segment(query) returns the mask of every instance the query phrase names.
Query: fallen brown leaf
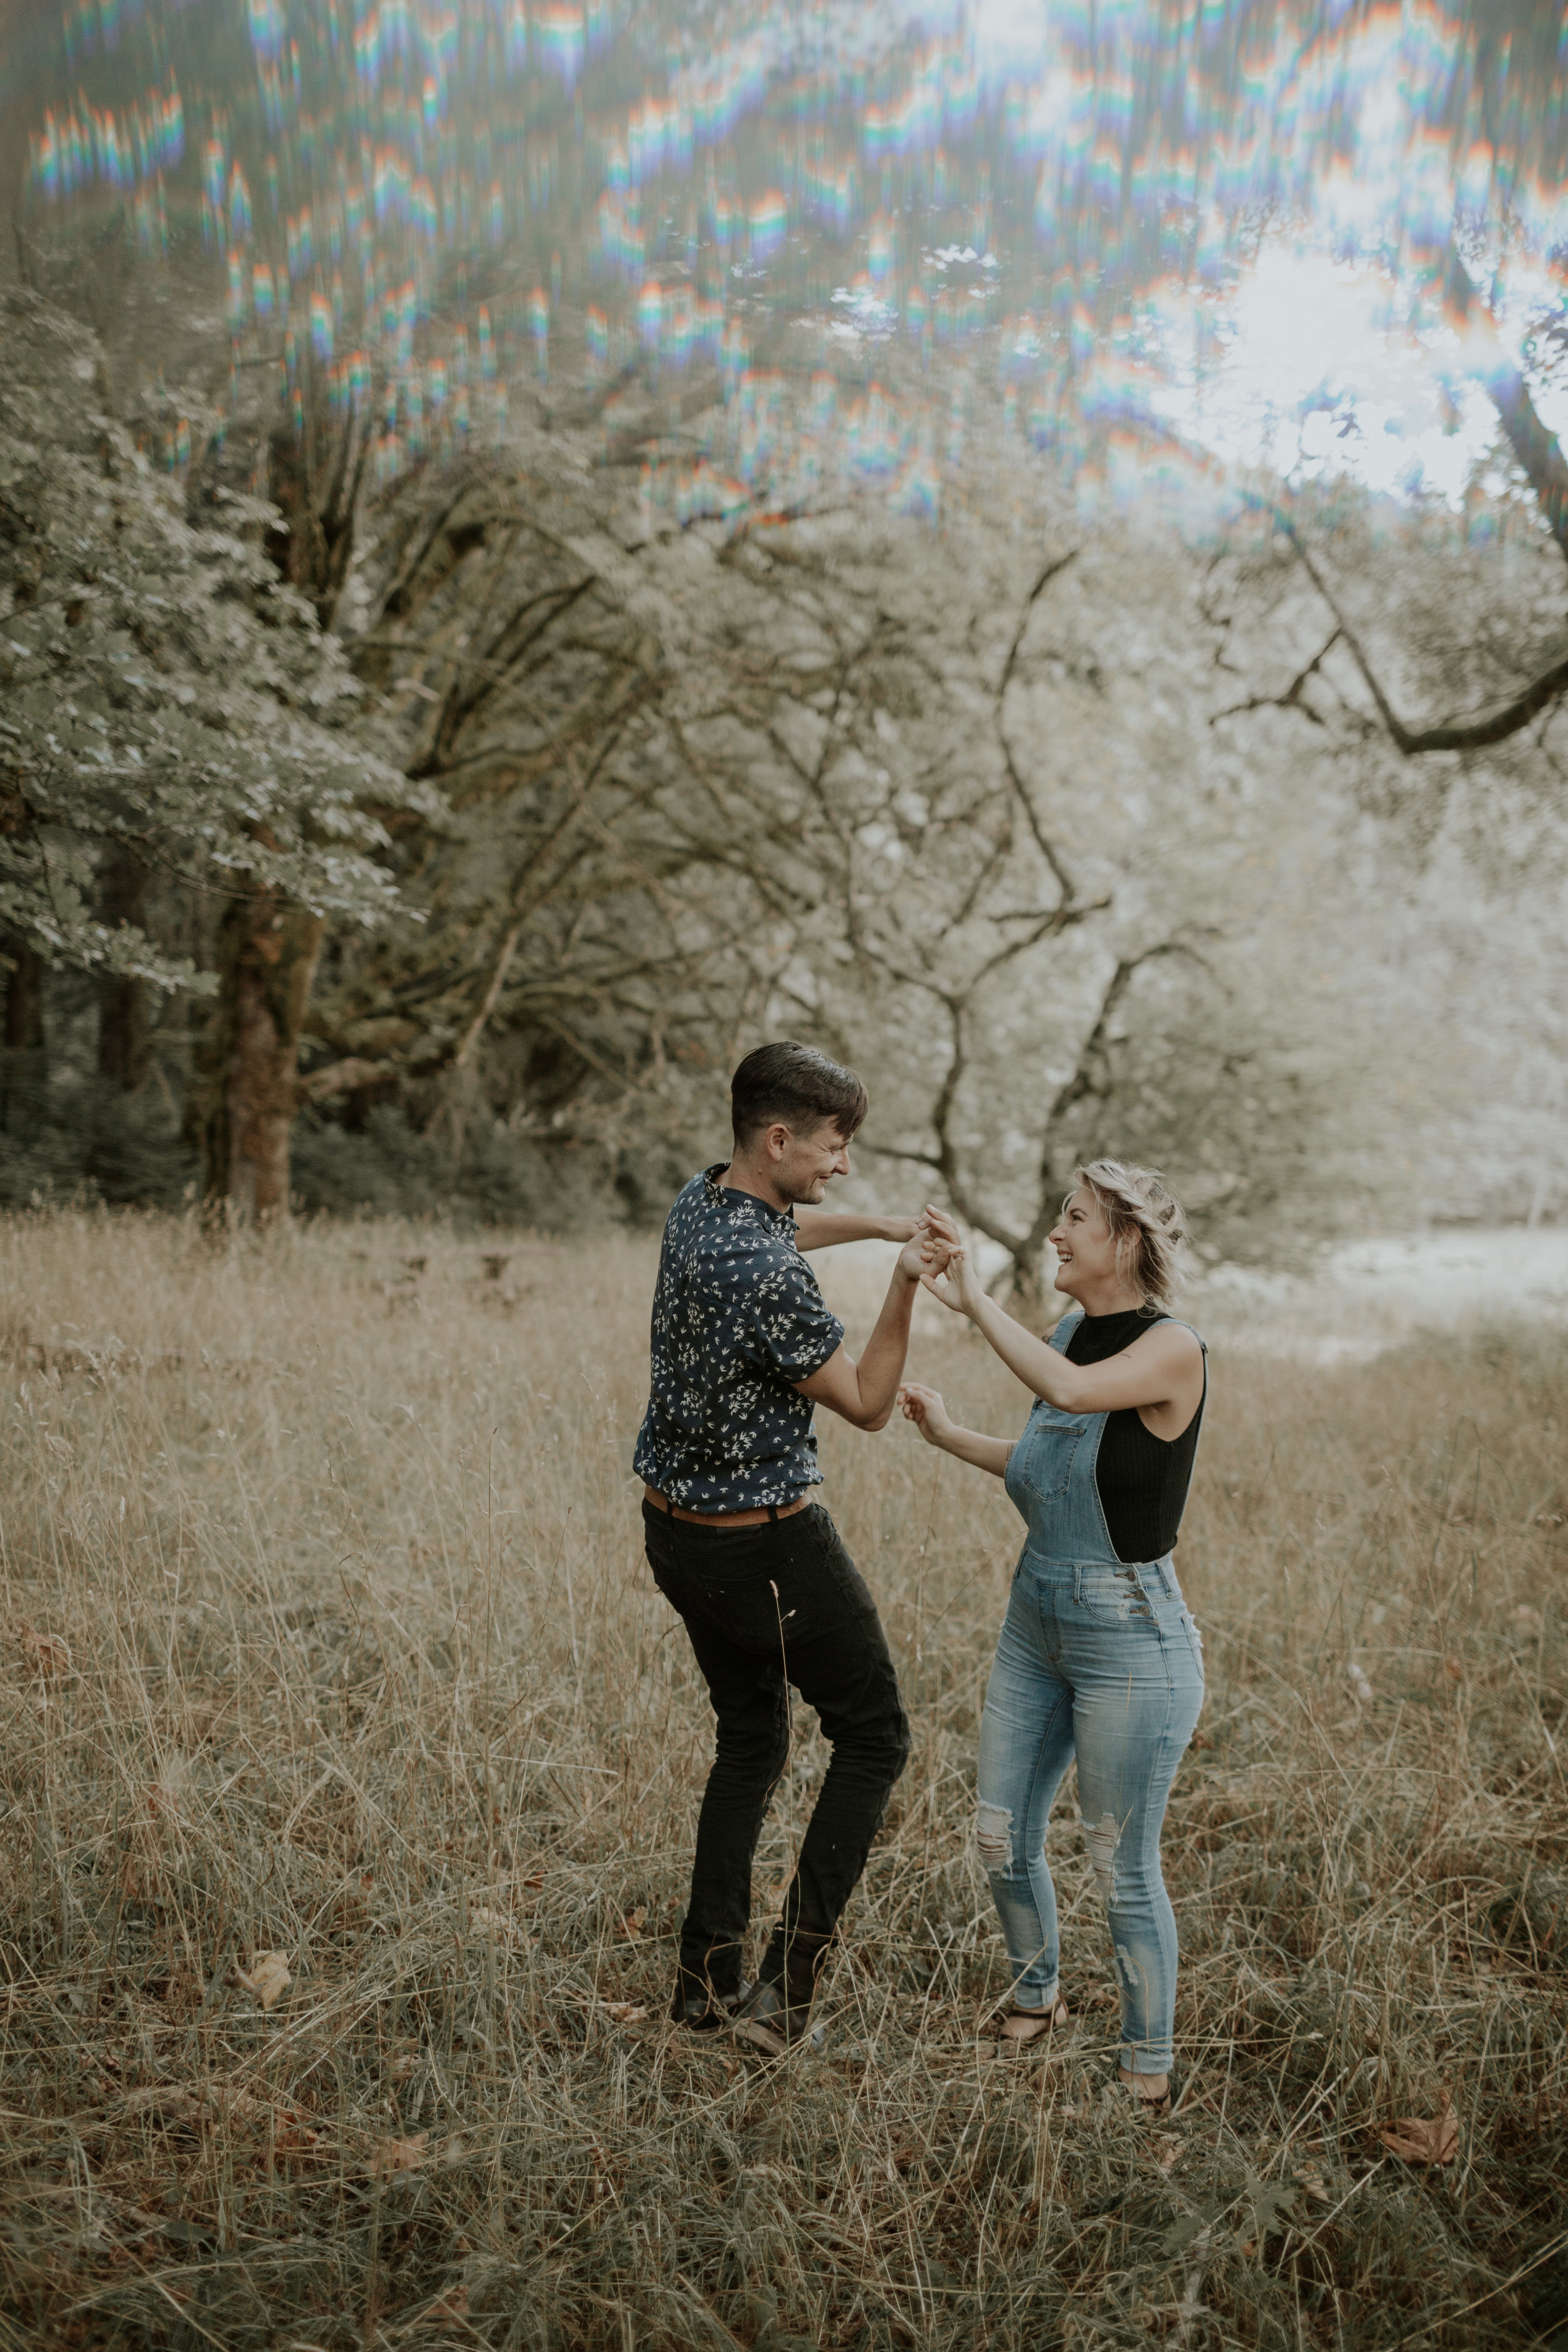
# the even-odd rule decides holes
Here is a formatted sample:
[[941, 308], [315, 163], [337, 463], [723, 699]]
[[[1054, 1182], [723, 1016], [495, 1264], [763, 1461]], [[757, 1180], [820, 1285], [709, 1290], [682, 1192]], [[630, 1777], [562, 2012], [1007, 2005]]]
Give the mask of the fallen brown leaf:
[[640, 1936], [647, 1920], [647, 1907], [640, 1906], [624, 1916], [624, 1932], [627, 1937], [635, 1938]]
[[1389, 2152], [1405, 2162], [1421, 2165], [1440, 2165], [1451, 2162], [1458, 2153], [1459, 2139], [1458, 2118], [1447, 2100], [1436, 2117], [1426, 2118], [1408, 2116], [1398, 2118], [1393, 2126], [1381, 2130], [1378, 2137]]
[[271, 2010], [293, 1979], [286, 1955], [273, 1950], [256, 1953], [250, 1972], [238, 1969], [236, 1972], [239, 1981], [254, 1992], [263, 2010]]
[[418, 2169], [427, 2159], [428, 2131], [424, 2131], [411, 2137], [390, 2138], [379, 2144], [373, 2152], [370, 2168], [374, 2178], [386, 2179], [399, 2172]]
[[53, 1677], [68, 1672], [71, 1665], [71, 1653], [63, 1639], [57, 1635], [39, 1632], [29, 1623], [23, 1623], [19, 1635], [20, 1645], [40, 1674]]
[[618, 2022], [627, 2023], [645, 2019], [648, 2012], [646, 2005], [622, 2001], [614, 2001], [604, 2004], [607, 2014]]
[[468, 2292], [466, 2285], [460, 2284], [451, 2289], [433, 2305], [426, 2315], [428, 2321], [438, 2326], [466, 2323], [470, 2315]]

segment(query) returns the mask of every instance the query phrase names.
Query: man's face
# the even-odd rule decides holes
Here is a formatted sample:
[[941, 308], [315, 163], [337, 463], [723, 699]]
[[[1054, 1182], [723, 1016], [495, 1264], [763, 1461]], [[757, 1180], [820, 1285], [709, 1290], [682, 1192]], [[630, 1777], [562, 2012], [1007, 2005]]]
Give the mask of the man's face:
[[781, 1197], [794, 1204], [819, 1205], [830, 1178], [849, 1174], [849, 1144], [832, 1122], [825, 1122], [805, 1135], [795, 1131], [780, 1123], [768, 1129], [767, 1140], [774, 1181]]

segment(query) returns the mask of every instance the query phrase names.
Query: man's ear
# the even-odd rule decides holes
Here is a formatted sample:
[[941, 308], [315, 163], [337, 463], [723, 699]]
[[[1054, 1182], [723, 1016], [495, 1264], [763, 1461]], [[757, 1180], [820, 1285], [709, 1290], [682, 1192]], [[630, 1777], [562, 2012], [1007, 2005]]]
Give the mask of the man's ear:
[[786, 1123], [775, 1120], [765, 1131], [763, 1140], [770, 1157], [776, 1160], [783, 1159], [792, 1139], [792, 1132]]

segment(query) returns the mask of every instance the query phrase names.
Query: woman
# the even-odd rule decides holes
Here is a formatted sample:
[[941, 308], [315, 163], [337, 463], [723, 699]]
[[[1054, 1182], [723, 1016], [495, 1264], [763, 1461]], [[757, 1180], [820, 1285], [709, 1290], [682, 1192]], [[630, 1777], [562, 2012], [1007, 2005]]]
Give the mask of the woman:
[[1174, 1919], [1160, 1868], [1159, 1839], [1171, 1784], [1203, 1705], [1200, 1637], [1181, 1597], [1171, 1558], [1188, 1491], [1206, 1391], [1205, 1349], [1195, 1331], [1168, 1317], [1184, 1223], [1179, 1204], [1155, 1173], [1105, 1159], [1080, 1169], [1050, 1240], [1059, 1260], [1055, 1286], [1079, 1304], [1042, 1342], [987, 1297], [964, 1252], [925, 1286], [971, 1320], [1037, 1400], [1016, 1444], [955, 1426], [936, 1391], [910, 1382], [900, 1392], [904, 1412], [928, 1443], [1000, 1476], [1029, 1527], [994, 1661], [980, 1738], [976, 1834], [1014, 1969], [1014, 1995], [1001, 2033], [1024, 2043], [1067, 2021], [1058, 1985], [1058, 1918], [1044, 1840], [1053, 1799], [1075, 1754], [1082, 1825], [1110, 1927], [1122, 2003], [1121, 2082], [1145, 2107], [1168, 2109], [1177, 1952]]

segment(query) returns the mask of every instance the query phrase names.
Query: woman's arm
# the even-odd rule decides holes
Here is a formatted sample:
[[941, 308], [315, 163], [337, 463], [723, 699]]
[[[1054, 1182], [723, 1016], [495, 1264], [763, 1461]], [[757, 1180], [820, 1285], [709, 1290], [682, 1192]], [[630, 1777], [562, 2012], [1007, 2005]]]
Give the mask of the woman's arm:
[[900, 1390], [899, 1398], [905, 1418], [914, 1423], [926, 1443], [999, 1476], [1004, 1475], [1013, 1442], [968, 1430], [951, 1422], [940, 1393], [921, 1383], [907, 1383]]
[[1028, 1331], [985, 1294], [966, 1252], [952, 1254], [942, 1279], [926, 1278], [925, 1286], [947, 1305], [968, 1317], [1011, 1370], [1039, 1397], [1060, 1411], [1087, 1413], [1169, 1408], [1175, 1435], [1189, 1423], [1203, 1393], [1204, 1364], [1201, 1345], [1191, 1331], [1169, 1322], [1157, 1325], [1118, 1355], [1090, 1366], [1079, 1366]]

